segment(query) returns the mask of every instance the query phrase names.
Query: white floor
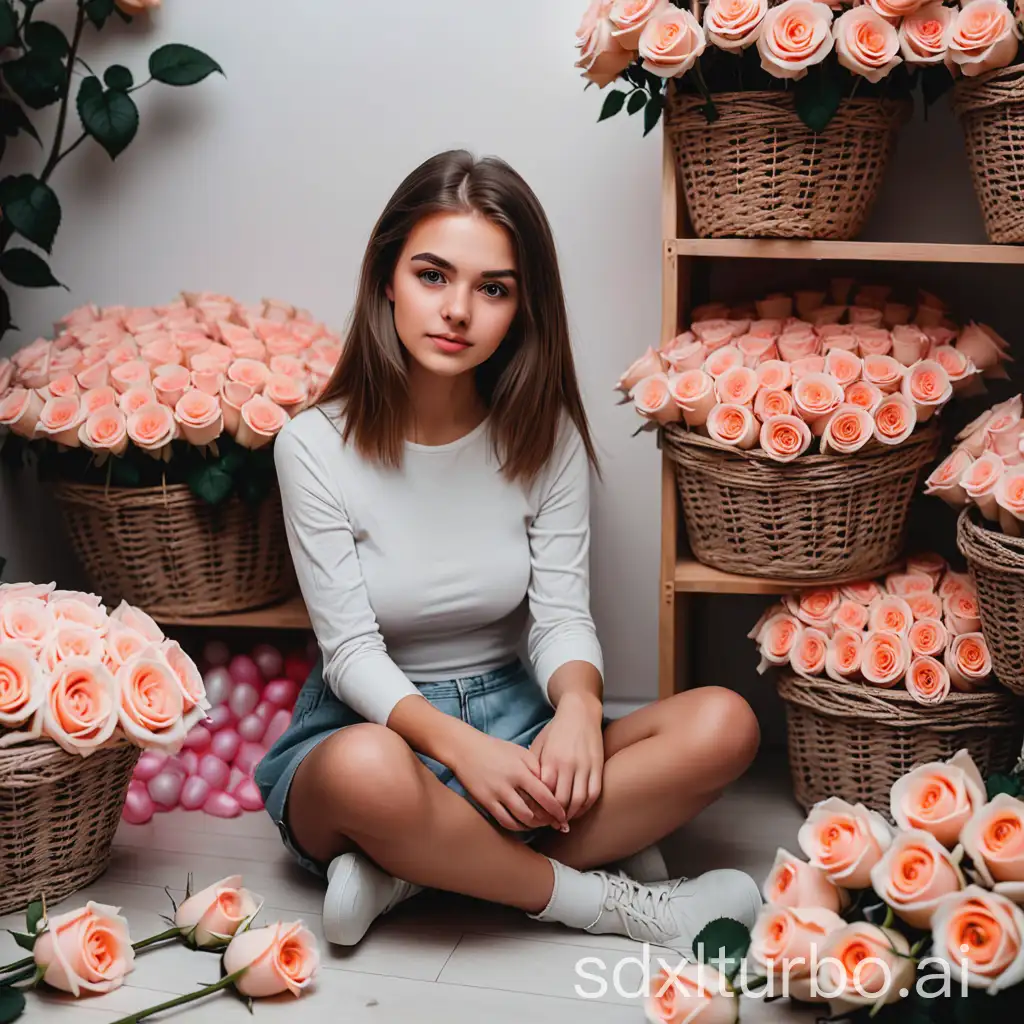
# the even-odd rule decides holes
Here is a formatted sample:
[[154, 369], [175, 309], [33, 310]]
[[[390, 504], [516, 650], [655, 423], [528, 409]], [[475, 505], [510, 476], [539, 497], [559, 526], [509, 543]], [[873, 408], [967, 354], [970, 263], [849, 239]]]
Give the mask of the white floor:
[[[592, 936], [532, 921], [517, 911], [439, 893], [422, 894], [378, 921], [355, 949], [328, 947], [321, 937], [320, 884], [292, 863], [268, 817], [261, 813], [227, 821], [181, 811], [159, 816], [146, 826], [121, 825], [110, 869], [101, 880], [66, 901], [64, 909], [82, 905], [87, 898], [122, 907], [136, 941], [166, 928], [159, 915], [171, 912], [165, 885], [179, 898], [189, 871], [197, 889], [231, 873], [242, 873], [246, 885], [266, 898], [263, 921], [302, 919], [322, 940], [322, 968], [314, 988], [297, 1001], [290, 996], [262, 1002], [255, 1007], [258, 1022], [329, 1022], [395, 1024], [531, 1023], [640, 1024], [644, 1017], [640, 1001], [610, 992], [601, 1000], [580, 998], [573, 986], [594, 987], [575, 973], [581, 957], [601, 957], [609, 968], [641, 947], [618, 937]], [[804, 817], [790, 796], [784, 765], [766, 759], [716, 805], [665, 844], [671, 869], [691, 876], [713, 866], [740, 866], [762, 881], [780, 844], [795, 851], [796, 830]], [[218, 957], [172, 945], [141, 952], [125, 987], [110, 995], [77, 1001], [38, 991], [30, 995], [24, 1022], [104, 1024], [219, 979]], [[223, 993], [152, 1019], [202, 1022], [251, 1020], [243, 1003]], [[767, 1005], [748, 1001], [743, 1004], [742, 1021], [762, 1024], [815, 1020], [813, 1010], [795, 1012], [782, 1000]], [[6, 932], [0, 935], [0, 964], [25, 955]], [[623, 973], [623, 987], [641, 976], [638, 967]], [[0, 918], [0, 928], [21, 928], [21, 919]]]

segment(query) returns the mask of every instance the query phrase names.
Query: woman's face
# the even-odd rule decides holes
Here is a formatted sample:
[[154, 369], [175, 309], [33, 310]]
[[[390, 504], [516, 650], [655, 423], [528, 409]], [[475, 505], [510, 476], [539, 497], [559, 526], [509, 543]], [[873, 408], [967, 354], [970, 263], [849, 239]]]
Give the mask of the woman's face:
[[394, 321], [399, 338], [416, 363], [434, 374], [451, 377], [467, 372], [490, 359], [508, 333], [518, 308], [518, 269], [512, 244], [505, 230], [476, 213], [439, 213], [421, 220], [411, 232], [397, 262], [393, 278], [386, 291], [394, 306]]

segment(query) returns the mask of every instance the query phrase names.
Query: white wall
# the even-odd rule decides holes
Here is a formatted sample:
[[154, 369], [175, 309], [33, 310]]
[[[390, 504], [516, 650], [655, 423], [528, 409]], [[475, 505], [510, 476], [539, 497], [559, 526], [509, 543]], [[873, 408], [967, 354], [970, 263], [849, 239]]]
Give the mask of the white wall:
[[[607, 657], [609, 695], [621, 698], [653, 696], [656, 686], [658, 457], [651, 436], [630, 439], [632, 413], [614, 405], [609, 388], [633, 353], [658, 338], [660, 135], [642, 141], [638, 120], [594, 124], [601, 100], [594, 88], [585, 95], [571, 61], [581, 4], [571, 0], [519, 0], [514, 4], [475, 0], [404, 0], [367, 4], [310, 0], [288, 4], [261, 0], [169, 0], [148, 27], [111, 25], [86, 51], [86, 60], [126, 63], [142, 79], [149, 50], [165, 41], [189, 42], [218, 58], [228, 74], [183, 91], [152, 85], [136, 95], [143, 115], [139, 137], [114, 164], [92, 143], [73, 154], [54, 177], [65, 215], [52, 260], [55, 273], [72, 291], [16, 292], [15, 313], [23, 332], [5, 338], [5, 351], [47, 331], [53, 319], [81, 302], [144, 304], [164, 301], [182, 288], [224, 291], [249, 300], [272, 294], [307, 307], [339, 327], [348, 310], [366, 237], [389, 194], [408, 171], [433, 152], [459, 146], [504, 157], [528, 179], [549, 212], [560, 251], [584, 395], [604, 462], [605, 482], [594, 497], [594, 606]], [[5, 579], [67, 577], [69, 568], [54, 512], [30, 481], [5, 479], [0, 516], [0, 550], [11, 560]]]

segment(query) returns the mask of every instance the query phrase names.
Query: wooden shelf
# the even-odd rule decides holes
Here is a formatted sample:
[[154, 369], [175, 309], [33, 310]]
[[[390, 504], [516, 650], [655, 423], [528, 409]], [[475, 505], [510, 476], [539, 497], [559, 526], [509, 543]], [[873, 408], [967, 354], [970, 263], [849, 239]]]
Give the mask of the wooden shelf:
[[163, 616], [158, 613], [153, 613], [153, 618], [162, 625], [245, 628], [288, 629], [310, 629], [310, 621], [307, 611], [301, 596], [296, 596], [283, 603], [255, 610], [208, 616]]
[[1024, 246], [896, 242], [735, 239], [670, 238], [665, 241], [666, 255], [682, 257], [741, 258], [764, 259], [888, 261], [973, 264], [1024, 265]]
[[[720, 571], [690, 558], [682, 558], [676, 561], [674, 580], [675, 593], [702, 594], [726, 594], [781, 595], [804, 589], [830, 586], [829, 581], [783, 580], [741, 575]], [[877, 572], [873, 576], [884, 576], [889, 571], [895, 571], [899, 563]]]

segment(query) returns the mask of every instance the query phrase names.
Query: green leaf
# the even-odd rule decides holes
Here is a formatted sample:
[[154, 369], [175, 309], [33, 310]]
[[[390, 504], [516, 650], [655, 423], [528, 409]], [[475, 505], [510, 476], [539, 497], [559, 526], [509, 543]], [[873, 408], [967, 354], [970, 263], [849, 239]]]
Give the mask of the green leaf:
[[47, 22], [32, 21], [25, 30], [25, 44], [31, 50], [40, 54], [62, 60], [70, 53], [70, 45], [65, 35], [57, 26]]
[[115, 7], [114, 0], [86, 0], [84, 7], [85, 12], [97, 29], [102, 29], [107, 19], [114, 13]]
[[13, 937], [18, 946], [30, 952], [33, 951], [36, 940], [36, 936], [18, 932], [8, 929], [9, 932]]
[[20, 248], [12, 248], [0, 253], [0, 272], [10, 283], [28, 288], [63, 287], [62, 283], [55, 278], [45, 260], [28, 249]]
[[1021, 780], [1016, 777], [1000, 774], [992, 774], [986, 781], [986, 788], [988, 799], [992, 800], [997, 794], [1004, 793], [1016, 798], [1022, 794]]
[[215, 72], [223, 74], [223, 70], [218, 63], [202, 51], [183, 44], [167, 44], [160, 47], [151, 54], [149, 61], [149, 70], [153, 79], [168, 85], [185, 86], [196, 84]]
[[0, 49], [16, 45], [19, 39], [18, 30], [18, 16], [9, 0], [0, 0]]
[[837, 112], [843, 97], [842, 81], [831, 64], [827, 62], [814, 68], [807, 76], [796, 83], [794, 89], [794, 103], [797, 114], [808, 128], [817, 133], [823, 132]]
[[8, 1024], [19, 1018], [25, 1009], [26, 1002], [24, 994], [14, 987], [4, 986], [0, 988], [0, 1024]]
[[29, 51], [18, 59], [4, 63], [2, 69], [4, 77], [11, 90], [32, 109], [42, 109], [56, 102], [60, 99], [66, 78], [66, 72], [63, 62], [54, 56], [38, 51]]
[[7, 331], [15, 326], [12, 320], [9, 299], [5, 289], [0, 288], [0, 337], [2, 337]]
[[627, 105], [627, 114], [633, 115], [645, 106], [648, 101], [648, 94], [640, 88], [630, 95]]
[[98, 78], [91, 76], [83, 80], [77, 96], [77, 109], [84, 128], [107, 152], [111, 159], [115, 159], [130, 143], [137, 133], [139, 122], [139, 113], [134, 101], [124, 92], [112, 89], [104, 90]]
[[104, 73], [104, 82], [111, 89], [121, 91], [126, 91], [131, 88], [134, 83], [134, 79], [130, 70], [122, 65], [115, 64], [110, 66]]
[[41, 901], [34, 901], [27, 906], [26, 915], [26, 931], [31, 935], [37, 935], [40, 922], [43, 921], [44, 915], [43, 905]]
[[215, 462], [209, 462], [199, 468], [191, 474], [188, 481], [190, 489], [197, 497], [211, 505], [216, 505], [226, 500], [233, 490], [235, 482], [232, 476]]
[[646, 106], [644, 114], [644, 136], [648, 135], [655, 127], [660, 119], [663, 110], [664, 102], [661, 95], [654, 95]]
[[53, 242], [61, 220], [61, 209], [56, 195], [48, 186], [32, 175], [25, 174], [0, 180], [0, 206], [6, 219], [17, 232], [47, 252], [51, 251]]
[[644, 80], [651, 95], [654, 96], [661, 95], [664, 89], [666, 80], [659, 76], [645, 70], [643, 70]]
[[23, 131], [30, 135], [41, 145], [40, 136], [24, 110], [18, 103], [6, 97], [0, 97], [0, 132], [7, 137], [15, 137], [19, 131]]
[[619, 90], [612, 90], [606, 97], [598, 121], [600, 122], [613, 116], [619, 113], [623, 107], [626, 99], [626, 94]]
[[141, 475], [138, 467], [126, 458], [120, 457], [114, 457], [109, 461], [110, 473], [110, 484], [119, 487], [138, 487], [141, 482]]
[[699, 960], [716, 966], [718, 970], [730, 979], [736, 974], [750, 945], [751, 937], [748, 928], [738, 921], [728, 918], [720, 918], [711, 922], [700, 931], [693, 941], [693, 951]]

